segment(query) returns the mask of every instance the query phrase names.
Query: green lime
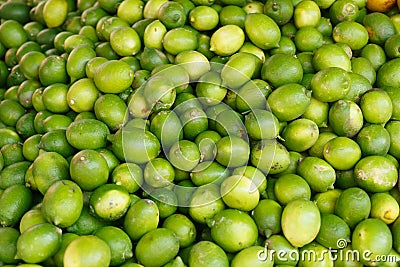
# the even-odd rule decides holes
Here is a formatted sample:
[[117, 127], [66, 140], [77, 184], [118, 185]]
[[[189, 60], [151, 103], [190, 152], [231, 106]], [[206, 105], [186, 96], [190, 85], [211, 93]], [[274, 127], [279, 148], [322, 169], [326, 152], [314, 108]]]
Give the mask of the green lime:
[[[106, 62], [99, 65], [96, 69], [94, 73], [94, 77], [93, 78], [96, 85], [101, 92], [108, 93], [119, 93], [123, 91], [129, 87], [132, 83], [134, 77], [134, 73], [128, 64], [122, 61], [111, 60]], [[111, 85], [110, 81], [118, 81], [118, 84], [112, 83]]]
[[73, 111], [77, 112], [92, 111], [94, 108], [95, 101], [96, 101], [100, 94], [94, 83], [92, 79], [86, 78], [82, 78], [73, 83], [69, 88], [66, 96], [68, 105]]
[[281, 222], [282, 209], [281, 205], [277, 202], [271, 199], [261, 199], [253, 212], [252, 216], [257, 226], [258, 230], [260, 234], [266, 236], [267, 238], [271, 236], [271, 234], [276, 234], [281, 231], [281, 227], [280, 220]]
[[311, 191], [310, 187], [306, 181], [301, 176], [294, 174], [287, 174], [279, 177], [276, 182], [274, 188], [275, 195], [281, 205], [286, 205], [293, 200], [298, 199], [311, 199]]
[[245, 176], [238, 175], [234, 175], [227, 178], [222, 182], [221, 187], [221, 196], [224, 202], [228, 207], [244, 211], [249, 211], [254, 209], [257, 205], [259, 201], [260, 195], [258, 190], [250, 178], [248, 178]]
[[43, 103], [48, 111], [55, 113], [65, 113], [69, 111], [69, 107], [67, 101], [67, 99], [68, 85], [60, 83], [56, 83], [46, 87], [43, 91], [42, 96]]
[[335, 214], [342, 218], [352, 229], [360, 222], [364, 220], [369, 216], [371, 208], [371, 202], [369, 197], [367, 193], [363, 189], [355, 187], [350, 187], [352, 188], [345, 189], [340, 195], [336, 203]]
[[293, 4], [291, 0], [278, 1], [274, 0], [268, 0], [265, 2], [264, 9], [264, 14], [265, 14], [271, 18], [279, 25], [283, 25], [287, 23], [291, 20], [292, 17], [294, 12], [294, 8]]
[[336, 203], [338, 198], [342, 192], [342, 190], [338, 189], [333, 189], [325, 192], [315, 194], [313, 198], [315, 202], [321, 213], [329, 213], [333, 214], [335, 211]]
[[31, 206], [32, 198], [32, 192], [24, 185], [12, 185], [5, 189], [0, 196], [0, 224], [4, 227], [13, 226], [17, 224], [20, 220], [26, 211], [28, 211]]
[[38, 157], [34, 160], [32, 168], [33, 174], [33, 178], [37, 187], [40, 192], [44, 195], [49, 187], [55, 182], [61, 180], [65, 180], [69, 179], [69, 165], [66, 159], [59, 154], [55, 152], [41, 152]]
[[329, 124], [335, 134], [342, 136], [348, 137], [350, 138], [356, 135], [361, 129], [363, 125], [363, 117], [362, 112], [359, 106], [355, 103], [351, 101], [347, 100], [339, 100], [333, 104], [330, 108], [329, 113]]
[[369, 218], [359, 223], [355, 228], [352, 234], [352, 248], [364, 254], [367, 250], [369, 255], [367, 258], [360, 258], [361, 262], [365, 264], [372, 264], [376, 263], [381, 255], [386, 255], [390, 252], [392, 245], [392, 236], [391, 232], [389, 228], [385, 223], [378, 219], [374, 218]]
[[26, 173], [31, 164], [30, 162], [26, 161], [20, 161], [4, 167], [1, 173], [0, 180], [0, 187], [1, 189], [5, 189], [13, 185], [20, 184], [20, 185], [24, 185], [25, 183], [25, 179]]
[[242, 28], [243, 30], [244, 26], [244, 22], [246, 18], [246, 13], [244, 9], [238, 6], [234, 5], [228, 5], [223, 7], [219, 13], [219, 20], [222, 26], [231, 24], [236, 25]]
[[140, 199], [131, 205], [128, 210], [124, 218], [123, 224], [126, 232], [132, 240], [136, 241], [140, 239], [143, 235], [157, 228], [159, 221], [159, 211], [156, 203], [149, 199]]
[[175, 233], [179, 240], [179, 244], [180, 248], [184, 248], [189, 246], [193, 244], [195, 240], [196, 234], [196, 229], [194, 224], [189, 218], [182, 214], [172, 214], [163, 221], [162, 227], [165, 228], [172, 230]]
[[333, 24], [337, 24], [343, 21], [355, 21], [358, 16], [360, 11], [359, 10], [358, 6], [354, 1], [340, 0], [334, 2], [329, 9], [329, 16]]
[[319, 232], [315, 240], [322, 245], [328, 248], [338, 249], [341, 248], [341, 243], [344, 240], [350, 240], [350, 228], [346, 222], [338, 216], [334, 214], [327, 214], [321, 213], [321, 227]]
[[143, 171], [143, 177], [145, 182], [149, 185], [154, 188], [164, 187], [169, 185], [173, 182], [175, 175], [174, 169], [171, 163], [167, 160], [163, 158], [154, 158], [149, 161], [146, 165]]
[[313, 64], [314, 68], [318, 71], [327, 68], [332, 67], [336, 67], [341, 68], [346, 71], [351, 71], [351, 64], [350, 59], [344, 50], [337, 44], [325, 44], [321, 46], [321, 47], [314, 51]]
[[333, 39], [338, 43], [344, 43], [350, 46], [351, 50], [359, 50], [363, 48], [368, 42], [369, 37], [368, 32], [363, 25], [357, 22], [353, 21], [342, 21], [336, 25], [333, 29]]
[[289, 202], [284, 208], [282, 214], [282, 229], [283, 233], [289, 242], [295, 247], [302, 247], [307, 244], [311, 243], [316, 237], [320, 229], [321, 223], [320, 211], [318, 209], [315, 203], [309, 200], [303, 199], [299, 199]]
[[107, 140], [107, 135], [110, 133], [107, 125], [100, 121], [93, 119], [83, 119], [76, 121], [72, 122], [66, 129], [66, 136], [69, 143], [74, 147], [78, 149], [97, 149], [106, 146]]
[[308, 156], [304, 158], [299, 162], [298, 169], [298, 174], [302, 176], [308, 183], [313, 191], [318, 192], [325, 192], [331, 189], [333, 189], [333, 185], [336, 179], [336, 174], [334, 169], [329, 163], [322, 159], [315, 157]]
[[111, 178], [112, 180], [115, 184], [123, 186], [129, 193], [133, 193], [137, 191], [139, 189], [143, 182], [143, 172], [139, 165], [132, 163], [121, 163], [121, 164], [115, 167], [111, 174]]
[[389, 150], [390, 146], [390, 137], [389, 133], [382, 125], [376, 124], [369, 124], [371, 125], [364, 126], [357, 135], [356, 140], [360, 147], [363, 155], [386, 155]]
[[311, 88], [313, 93], [313, 97], [323, 102], [333, 102], [343, 98], [345, 96], [346, 96], [350, 89], [351, 78], [347, 71], [337, 67], [328, 67], [330, 68], [325, 68], [319, 71], [312, 77], [311, 82]]
[[100, 154], [100, 153], [94, 150], [87, 149], [80, 151], [73, 156], [70, 163], [70, 171], [71, 179], [77, 183], [83, 190], [92, 191], [99, 186], [104, 184], [108, 181], [109, 171], [108, 165], [106, 161]]
[[[177, 237], [173, 231], [169, 229], [165, 228], [157, 228], [145, 234], [138, 242], [135, 249], [135, 255], [139, 262], [146, 266], [161, 266], [165, 264], [174, 258], [178, 254], [179, 250], [179, 241]], [[158, 256], [154, 258], [156, 252]]]
[[2, 248], [0, 251], [0, 260], [6, 264], [15, 264], [19, 261], [15, 258], [17, 250], [17, 241], [20, 235], [19, 231], [11, 227], [2, 227], [0, 230], [0, 235], [1, 239], [0, 243]]
[[103, 122], [108, 126], [111, 131], [115, 131], [122, 127], [125, 121], [126, 111], [127, 111], [127, 107], [125, 103], [121, 98], [116, 95], [112, 94], [104, 94], [96, 99], [94, 106], [94, 111], [97, 119]]
[[289, 123], [284, 128], [281, 134], [282, 138], [284, 139], [283, 144], [290, 150], [298, 152], [302, 152], [312, 147], [317, 140], [319, 134], [319, 130], [317, 124], [313, 121], [308, 119], [300, 118]]
[[286, 54], [275, 54], [270, 57], [265, 61], [261, 70], [261, 77], [265, 80], [269, 82], [274, 88], [287, 84], [292, 83], [300, 83], [302, 79], [303, 75], [303, 69], [301, 64], [299, 60], [293, 56]]
[[35, 225], [48, 222], [44, 217], [42, 213], [41, 209], [35, 209], [33, 208], [25, 213], [22, 217], [20, 221], [19, 229], [21, 233], [28, 229], [29, 228]]
[[[267, 15], [262, 13], [251, 13], [246, 16], [244, 24], [246, 33], [249, 39], [257, 46], [262, 49], [266, 50], [277, 47], [280, 39], [281, 33], [279, 27], [275, 21]], [[260, 25], [256, 28], [255, 25]]]
[[24, 29], [22, 24], [15, 20], [10, 19], [12, 20], [7, 20], [1, 24], [0, 29], [0, 40], [4, 46], [8, 48], [12, 47], [16, 47], [17, 48], [28, 40], [28, 35], [26, 31]]
[[[104, 267], [109, 266], [111, 259], [111, 252], [110, 248], [106, 242], [99, 238], [95, 236], [91, 235], [83, 235], [73, 240], [67, 247], [64, 254], [63, 263], [64, 266], [75, 266], [98, 267]], [[83, 250], [85, 250], [85, 254], [81, 254]]]
[[399, 205], [395, 198], [388, 193], [384, 192], [386, 193], [374, 193], [371, 197], [371, 212], [370, 217], [375, 218], [377, 218], [381, 220], [387, 224], [391, 224], [395, 221], [399, 214]]
[[205, 224], [217, 214], [217, 213], [225, 208], [225, 205], [221, 198], [219, 186], [211, 183], [201, 186], [194, 190], [192, 189], [185, 189], [188, 187], [182, 187], [178, 190], [182, 190], [182, 194], [187, 194], [191, 193], [192, 195], [186, 197], [190, 198], [189, 203], [185, 203], [185, 205], [189, 205], [189, 214], [194, 221]]
[[46, 192], [43, 199], [41, 207], [42, 212], [44, 217], [50, 222], [57, 226], [62, 227], [66, 227], [70, 226], [77, 221], [81, 212], [83, 205], [83, 195], [81, 190], [79, 186], [75, 183], [69, 180], [62, 180], [54, 183]]
[[[392, 102], [390, 96], [384, 90], [372, 89], [363, 94], [361, 98], [360, 105], [364, 118], [368, 123], [384, 124], [391, 118], [392, 114]], [[379, 113], [373, 112], [371, 108], [373, 105], [381, 111]]]
[[114, 226], [105, 226], [95, 231], [94, 235], [99, 238], [106, 242], [110, 249], [111, 255], [110, 265], [114, 266], [115, 265], [124, 263], [125, 261], [133, 256], [132, 246], [132, 242], [127, 234], [121, 229]]
[[102, 220], [91, 212], [88, 204], [84, 203], [81, 213], [78, 219], [75, 223], [70, 226], [66, 228], [69, 233], [73, 233], [79, 235], [86, 235], [93, 234], [96, 230], [101, 228], [106, 225], [109, 225], [109, 222]]
[[355, 175], [358, 186], [370, 192], [383, 192], [388, 191], [394, 187], [397, 181], [398, 172], [396, 167], [394, 163], [389, 159], [383, 156], [373, 155], [362, 158], [355, 166], [354, 171]]
[[[61, 244], [61, 229], [49, 223], [42, 223], [31, 227], [24, 231], [19, 237], [17, 243], [17, 252], [16, 256], [21, 259], [25, 262], [30, 263], [39, 263], [45, 260], [55, 254], [59, 248]], [[35, 242], [36, 246], [31, 246], [32, 242]]]
[[[305, 89], [306, 88], [296, 83], [289, 83], [278, 87], [268, 96], [267, 100], [269, 107], [274, 115], [281, 121], [290, 121], [295, 119], [302, 115], [306, 111], [310, 104], [311, 99], [310, 92]], [[288, 108], [290, 105], [290, 109]]]
[[363, 24], [367, 31], [368, 31], [370, 43], [374, 43], [382, 46], [387, 39], [396, 33], [394, 25], [390, 18], [385, 14], [377, 12], [373, 12], [364, 16], [363, 20]]
[[294, 8], [293, 20], [297, 28], [301, 28], [307, 26], [315, 26], [319, 23], [321, 16], [321, 12], [319, 6], [314, 1], [306, 0], [304, 1], [300, 1]]
[[[209, 224], [211, 228], [211, 236], [216, 243], [222, 247], [225, 251], [230, 252], [236, 252], [241, 250], [254, 244], [258, 236], [257, 226], [251, 217], [247, 213], [234, 209], [224, 209], [215, 215], [212, 220]], [[225, 238], [228, 234], [229, 238]]]
[[347, 170], [352, 168], [361, 158], [361, 150], [358, 144], [353, 140], [349, 138], [345, 137], [337, 137], [330, 140], [325, 144], [323, 152], [324, 158], [327, 162], [333, 166], [337, 170]]

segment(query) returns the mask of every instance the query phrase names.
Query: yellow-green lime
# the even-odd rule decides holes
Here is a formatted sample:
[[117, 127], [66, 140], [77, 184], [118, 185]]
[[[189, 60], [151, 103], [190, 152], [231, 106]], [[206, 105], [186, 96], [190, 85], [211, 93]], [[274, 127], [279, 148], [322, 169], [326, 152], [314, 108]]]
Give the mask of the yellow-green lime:
[[65, 0], [50, 0], [45, 3], [43, 10], [43, 18], [47, 26], [47, 27], [52, 28], [58, 27], [62, 25], [66, 19], [67, 18], [68, 8], [68, 2]]
[[15, 257], [17, 250], [17, 241], [20, 235], [20, 232], [14, 228], [10, 227], [2, 227], [0, 230], [0, 244], [1, 248], [0, 253], [0, 261], [6, 264], [15, 264], [19, 261]]
[[71, 85], [68, 90], [66, 95], [68, 106], [74, 111], [80, 113], [80, 112], [91, 111], [94, 109], [94, 105], [96, 101], [100, 94], [92, 79], [86, 78], [82, 78]]
[[43, 198], [41, 209], [43, 215], [48, 221], [57, 226], [62, 227], [66, 227], [70, 226], [77, 221], [80, 215], [83, 205], [83, 195], [81, 190], [79, 186], [75, 182], [68, 180], [62, 180], [54, 183], [46, 192]]
[[17, 48], [27, 41], [28, 39], [28, 35], [26, 31], [24, 29], [22, 24], [15, 20], [6, 20], [1, 24], [0, 29], [0, 40], [5, 47], [8, 48], [14, 47]]
[[143, 1], [139, 0], [125, 0], [120, 3], [117, 10], [117, 16], [126, 21], [131, 25], [140, 20], [143, 18], [143, 11], [145, 3]]
[[130, 27], [121, 27], [112, 31], [110, 35], [110, 42], [111, 46], [116, 53], [121, 56], [129, 56], [137, 54], [140, 51], [141, 47], [141, 41], [136, 31]]
[[67, 99], [68, 85], [60, 83], [56, 83], [46, 87], [43, 91], [42, 95], [42, 99], [45, 106], [48, 111], [55, 113], [65, 113], [70, 110], [67, 101]]
[[387, 224], [391, 224], [392, 223], [396, 220], [399, 215], [399, 205], [393, 196], [392, 196], [388, 193], [384, 192], [386, 193], [374, 193], [371, 197], [371, 212], [370, 217], [375, 218], [377, 218], [381, 220]]
[[59, 154], [55, 152], [43, 152], [34, 160], [32, 169], [33, 173], [33, 177], [39, 191], [44, 195], [49, 187], [56, 181], [69, 179], [69, 165], [66, 159]]
[[124, 263], [128, 259], [130, 259], [133, 255], [132, 246], [132, 242], [127, 234], [121, 229], [117, 227], [113, 226], [105, 226], [95, 231], [94, 235], [106, 242], [110, 249], [111, 254], [111, 258], [110, 265], [114, 266], [120, 264]]
[[317, 26], [320, 20], [321, 16], [321, 12], [319, 7], [315, 1], [305, 0], [306, 1], [302, 1], [296, 5], [295, 6], [293, 16], [294, 24], [295, 24], [297, 28], [299, 28], [307, 26]]
[[189, 21], [191, 26], [197, 30], [201, 31], [205, 31], [214, 29], [218, 24], [219, 20], [219, 16], [217, 11], [211, 7], [207, 6], [197, 6], [190, 11], [189, 16]]
[[[260, 13], [247, 14], [244, 22], [245, 30], [247, 35], [251, 41], [253, 43], [260, 48], [265, 50], [277, 47], [280, 40], [281, 33], [280, 29], [274, 20], [268, 16], [264, 14]], [[260, 25], [256, 27], [255, 25]]]
[[77, 47], [76, 47], [69, 53], [66, 65], [67, 72], [70, 77], [72, 81], [72, 82], [85, 77], [86, 75], [85, 71], [86, 69], [86, 65], [88, 61], [96, 56], [96, 54], [95, 50], [91, 47], [87, 45], [82, 45]]
[[233, 208], [244, 211], [249, 211], [254, 209], [257, 205], [259, 201], [260, 195], [257, 187], [253, 183], [251, 179], [244, 176], [238, 175], [234, 175], [227, 178], [222, 182], [221, 187], [221, 196], [224, 202], [228, 207]]
[[333, 189], [325, 192], [318, 193], [313, 196], [313, 199], [319, 209], [321, 213], [334, 213], [335, 211], [336, 203], [338, 198], [342, 192], [342, 190], [340, 189]]
[[[22, 260], [27, 263], [39, 263], [54, 255], [59, 248], [61, 244], [61, 229], [49, 223], [41, 223], [33, 226], [24, 231], [19, 237], [17, 241], [17, 252], [16, 257]], [[35, 242], [35, 246], [32, 246], [32, 242]]]
[[47, 223], [48, 222], [44, 217], [42, 213], [41, 209], [36, 209], [32, 208], [32, 209], [26, 212], [22, 217], [20, 221], [19, 229], [20, 233], [24, 232], [24, 231], [32, 226], [43, 223]]
[[239, 26], [233, 25], [226, 25], [221, 27], [217, 30], [211, 35], [210, 44], [210, 50], [218, 55], [223, 56], [229, 56], [233, 54], [239, 50], [243, 44], [245, 39], [245, 35], [243, 30]]
[[[111, 259], [111, 253], [110, 248], [105, 241], [95, 236], [91, 235], [83, 235], [73, 240], [67, 247], [64, 254], [63, 262], [64, 266], [89, 267], [108, 267], [110, 263]], [[82, 253], [83, 250], [86, 253]]]
[[96, 149], [101, 148], [106, 146], [107, 141], [107, 137], [110, 132], [107, 125], [102, 122], [95, 119], [84, 119], [72, 122], [66, 129], [66, 136], [69, 143], [74, 147], [78, 149]]
[[134, 77], [134, 72], [127, 63], [119, 60], [110, 60], [98, 66], [95, 70], [93, 78], [96, 86], [101, 92], [106, 93], [120, 93], [127, 89], [132, 84]]
[[31, 206], [32, 198], [32, 193], [29, 188], [25, 187], [25, 185], [12, 185], [4, 190], [0, 196], [0, 225], [4, 227], [11, 226], [15, 226], [20, 220], [26, 211], [28, 211]]
[[275, 195], [280, 204], [285, 205], [293, 200], [298, 199], [305, 199], [309, 200], [311, 197], [311, 191], [310, 187], [305, 179], [298, 175], [294, 174], [287, 174], [279, 177], [275, 183], [274, 189]]

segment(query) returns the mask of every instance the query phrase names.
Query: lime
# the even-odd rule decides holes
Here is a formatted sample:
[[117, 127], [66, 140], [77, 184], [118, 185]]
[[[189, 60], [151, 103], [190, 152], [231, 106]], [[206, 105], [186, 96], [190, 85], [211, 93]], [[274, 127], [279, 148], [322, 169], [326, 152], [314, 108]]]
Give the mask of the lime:
[[338, 198], [342, 192], [342, 190], [338, 189], [332, 189], [334, 190], [329, 190], [325, 192], [315, 194], [313, 198], [315, 202], [321, 213], [329, 213], [333, 214], [335, 211], [336, 203]]
[[144, 2], [140, 0], [125, 0], [120, 3], [118, 7], [117, 12], [118, 17], [126, 21], [131, 25], [143, 18], [143, 14]]
[[317, 235], [320, 229], [321, 221], [320, 212], [317, 207], [315, 203], [309, 200], [302, 199], [298, 199], [292, 201], [287, 204], [283, 210], [282, 215], [282, 229], [283, 233], [287, 239], [293, 246], [297, 247], [301, 247], [312, 242]]
[[359, 50], [363, 48], [368, 42], [369, 37], [368, 32], [363, 25], [357, 22], [353, 21], [342, 21], [335, 26], [333, 30], [333, 39], [338, 43], [344, 43], [350, 46], [351, 50]]
[[337, 137], [330, 140], [325, 144], [324, 148], [323, 153], [325, 160], [333, 166], [337, 170], [347, 170], [352, 168], [361, 158], [361, 150], [358, 144], [353, 140], [349, 138], [345, 137]]
[[392, 196], [388, 193], [384, 192], [386, 193], [374, 193], [371, 197], [371, 212], [370, 217], [380, 219], [387, 224], [391, 224], [395, 221], [399, 214], [399, 205], [393, 196]]
[[76, 121], [72, 122], [66, 129], [66, 136], [69, 143], [74, 147], [78, 149], [97, 149], [106, 146], [107, 140], [107, 135], [110, 133], [107, 125], [100, 121], [93, 119], [83, 119]]
[[369, 218], [359, 223], [355, 228], [352, 235], [352, 244], [353, 248], [361, 253], [365, 253], [367, 250], [369, 255], [367, 258], [364, 257], [360, 259], [362, 263], [367, 264], [373, 264], [379, 261], [379, 255], [386, 255], [390, 252], [392, 245], [392, 235], [389, 228], [385, 223], [378, 219], [374, 218]]
[[95, 231], [94, 235], [99, 238], [106, 242], [110, 249], [111, 255], [110, 265], [115, 266], [115, 265], [124, 263], [125, 261], [133, 256], [132, 247], [132, 242], [127, 234], [121, 229], [114, 226], [105, 226]]
[[364, 16], [363, 21], [363, 26], [367, 29], [369, 36], [369, 41], [382, 46], [387, 39], [396, 33], [394, 25], [391, 19], [385, 14], [377, 12], [373, 12]]
[[191, 198], [189, 199], [189, 214], [194, 221], [205, 224], [217, 214], [217, 213], [225, 208], [225, 205], [221, 198], [219, 186], [211, 183], [201, 186], [194, 190], [190, 189], [190, 191], [187, 189], [181, 189], [183, 194], [188, 193], [186, 194], [192, 193], [192, 195], [187, 197]]
[[24, 29], [22, 24], [15, 20], [6, 20], [1, 24], [0, 29], [0, 40], [3, 45], [7, 48], [9, 48], [13, 47], [17, 48], [28, 40], [28, 35], [26, 31]]
[[[172, 230], [165, 228], [157, 228], [145, 234], [139, 241], [136, 246], [135, 250], [135, 254], [139, 262], [146, 266], [161, 266], [165, 264], [174, 258], [178, 254], [179, 248], [179, 241], [175, 234]], [[157, 253], [158, 257], [154, 258], [154, 253]]]
[[302, 1], [296, 5], [295, 4], [293, 18], [295, 24], [297, 28], [299, 28], [307, 26], [315, 26], [318, 24], [321, 17], [321, 12], [319, 7], [314, 1], [307, 0], [303, 1]]
[[13, 226], [17, 224], [26, 211], [28, 211], [31, 206], [32, 198], [32, 192], [28, 188], [23, 185], [12, 185], [5, 189], [0, 196], [0, 224], [4, 227]]
[[[392, 102], [390, 96], [384, 90], [372, 89], [363, 94], [361, 98], [360, 107], [362, 111], [365, 120], [370, 123], [384, 124], [391, 118], [392, 114], [393, 107], [392, 106]], [[376, 106], [374, 107], [379, 108], [380, 112], [378, 113], [372, 111], [371, 106]]]
[[140, 239], [143, 235], [157, 228], [159, 221], [159, 211], [157, 205], [152, 200], [148, 199], [140, 199], [131, 205], [128, 210], [124, 218], [123, 226], [126, 232], [132, 240], [136, 241]]
[[314, 68], [318, 71], [327, 68], [332, 67], [336, 67], [344, 69], [346, 71], [351, 71], [351, 63], [349, 58], [345, 51], [337, 44], [325, 44], [321, 46], [321, 47], [314, 51], [314, 55], [312, 60]]
[[17, 230], [11, 227], [2, 227], [0, 230], [1, 241], [0, 242], [2, 248], [0, 251], [0, 260], [6, 264], [13, 264], [19, 262], [15, 258], [17, 250], [17, 241], [21, 233]]
[[311, 52], [317, 49], [323, 45], [323, 36], [322, 34], [316, 27], [312, 26], [304, 26], [306, 27], [302, 27], [296, 31], [294, 38], [294, 43], [296, 44], [296, 48], [300, 51], [307, 52]]
[[[236, 252], [241, 250], [252, 245], [256, 240], [258, 236], [258, 232], [257, 227], [255, 223], [252, 219], [247, 213], [234, 209], [224, 209], [215, 215], [212, 220], [209, 224], [211, 228], [211, 236], [216, 243], [222, 247], [225, 251], [232, 252]], [[230, 238], [226, 238], [227, 235]]]
[[302, 152], [312, 147], [317, 140], [319, 134], [319, 130], [317, 125], [314, 121], [307, 119], [301, 118], [287, 124], [287, 125], [283, 130], [281, 134], [282, 138], [284, 139], [283, 144], [290, 150], [298, 152]]
[[253, 184], [251, 179], [244, 176], [238, 175], [234, 175], [227, 178], [222, 182], [221, 187], [221, 195], [224, 202], [228, 207], [238, 209], [244, 211], [249, 211], [254, 209], [257, 205], [259, 201], [260, 196], [257, 187]]
[[86, 78], [82, 78], [71, 85], [68, 90], [66, 96], [68, 105], [73, 111], [77, 112], [92, 111], [94, 107], [95, 102], [100, 94], [95, 85], [92, 79]]
[[290, 83], [300, 83], [302, 79], [303, 75], [303, 70], [302, 66], [300, 62], [296, 57], [286, 54], [275, 54], [270, 57], [265, 61], [261, 70], [261, 77], [265, 80], [269, 82], [272, 86], [276, 88], [283, 85]]
[[264, 6], [264, 14], [265, 14], [274, 20], [280, 26], [285, 24], [289, 22], [293, 16], [294, 10], [293, 4], [291, 0], [280, 1], [272, 0], [267, 0]]
[[343, 21], [352, 21], [356, 20], [360, 12], [358, 5], [353, 1], [341, 0], [339, 1], [335, 1], [331, 6], [329, 9], [329, 16], [333, 24], [337, 24]]
[[394, 187], [397, 181], [398, 173], [397, 169], [394, 163], [389, 159], [383, 156], [373, 155], [362, 158], [355, 166], [354, 169], [357, 185], [369, 192], [383, 192], [388, 191]]
[[23, 232], [32, 226], [43, 223], [47, 223], [48, 222], [44, 217], [42, 213], [41, 209], [35, 209], [33, 208], [25, 213], [21, 218], [19, 228], [21, 234]]
[[[105, 241], [95, 236], [91, 235], [83, 235], [73, 240], [67, 247], [64, 254], [63, 262], [64, 266], [104, 267], [109, 266], [111, 259], [111, 253], [110, 248]], [[85, 250], [85, 254], [81, 254], [82, 250]]]
[[179, 244], [180, 248], [184, 248], [189, 246], [193, 244], [195, 240], [196, 234], [196, 229], [194, 224], [189, 218], [182, 214], [172, 214], [163, 221], [162, 227], [165, 228], [172, 230], [175, 233], [179, 240]]
[[325, 68], [319, 71], [312, 77], [311, 82], [311, 88], [313, 93], [313, 97], [323, 102], [333, 102], [343, 98], [349, 92], [351, 79], [347, 71], [337, 67], [328, 67], [330, 68]]
[[368, 44], [362, 48], [360, 55], [365, 58], [369, 59], [372, 65], [375, 70], [378, 70], [380, 66], [384, 64], [386, 61], [386, 57], [384, 49], [380, 46], [376, 44], [370, 43]]
[[139, 36], [135, 30], [129, 27], [121, 27], [112, 31], [110, 35], [110, 42], [111, 46], [116, 53], [121, 56], [127, 56], [134, 55], [138, 53], [141, 47], [141, 42]]
[[298, 173], [307, 181], [311, 188], [313, 190], [317, 192], [325, 192], [330, 189], [333, 189], [333, 185], [336, 179], [335, 171], [332, 166], [322, 159], [315, 157], [308, 156], [304, 158], [299, 162], [298, 169]]
[[[266, 15], [262, 13], [251, 13], [246, 16], [244, 24], [245, 28], [245, 32], [251, 41], [253, 43], [260, 48], [265, 50], [277, 47], [280, 39], [281, 33], [278, 25], [273, 19]], [[255, 25], [260, 25], [256, 28]]]
[[192, 266], [206, 267], [207, 266], [221, 266], [225, 267], [229, 266], [228, 258], [225, 252], [221, 247], [214, 243], [210, 241], [200, 241], [194, 245], [190, 250], [189, 259], [189, 264]]
[[321, 227], [316, 239], [317, 242], [326, 247], [337, 249], [342, 248], [341, 245], [342, 240], [350, 240], [350, 228], [346, 222], [338, 216], [334, 214], [327, 214], [321, 213]]
[[94, 77], [93, 78], [96, 86], [101, 92], [106, 93], [120, 93], [127, 89], [132, 83], [134, 76], [134, 72], [127, 63], [119, 60], [111, 60], [106, 62], [99, 65], [96, 69], [94, 73]]
[[311, 191], [310, 187], [306, 181], [301, 176], [294, 174], [287, 174], [279, 177], [275, 183], [274, 189], [275, 195], [281, 205], [286, 205], [293, 200], [298, 199], [311, 199]]
[[360, 147], [363, 155], [386, 155], [389, 150], [390, 146], [390, 137], [389, 133], [382, 125], [374, 124], [369, 124], [371, 125], [364, 126], [357, 135], [356, 140]]
[[355, 103], [351, 101], [347, 100], [339, 100], [330, 107], [328, 120], [331, 127], [334, 133], [340, 136], [344, 136], [350, 138], [356, 135], [361, 129], [363, 125], [363, 117], [362, 112], [359, 106]]
[[69, 111], [69, 107], [67, 101], [67, 99], [68, 85], [60, 83], [56, 83], [46, 87], [43, 91], [42, 95], [42, 99], [43, 103], [48, 111], [55, 113], [65, 113]]
[[[269, 107], [274, 115], [281, 121], [290, 121], [295, 119], [301, 116], [306, 111], [309, 106], [311, 102], [311, 92], [307, 91], [305, 87], [299, 84], [295, 83], [288, 83], [278, 87], [268, 96], [267, 101]], [[289, 109], [288, 107], [292, 107]]]
[[100, 153], [94, 150], [87, 149], [80, 151], [73, 156], [70, 163], [70, 171], [71, 179], [77, 183], [83, 190], [91, 191], [107, 182], [109, 174], [108, 166], [106, 161], [100, 154]]
[[[325, 258], [325, 255], [329, 255], [330, 251], [329, 249], [316, 242], [313, 241], [299, 249], [300, 256], [301, 255], [303, 255], [309, 251], [313, 251], [313, 252], [315, 256], [305, 257], [300, 257], [300, 259], [298, 265], [300, 267], [324, 267], [333, 266], [333, 258], [329, 256]], [[315, 259], [319, 259], [320, 260], [315, 260]]]
[[[55, 254], [59, 248], [61, 244], [61, 229], [49, 223], [42, 223], [31, 227], [24, 231], [19, 237], [17, 243], [17, 252], [16, 256], [21, 259], [25, 262], [30, 263], [39, 263], [45, 260]], [[36, 246], [32, 246], [32, 242], [36, 242]]]
[[263, 259], [260, 255], [260, 251], [264, 251], [264, 247], [258, 246], [259, 245], [255, 245], [249, 247], [242, 250], [234, 256], [231, 262], [231, 266], [237, 267], [240, 266], [255, 266], [272, 267], [275, 259], [271, 258]]
[[69, 177], [69, 165], [66, 159], [59, 154], [55, 152], [43, 152], [34, 160], [32, 168], [33, 173], [33, 177], [39, 191], [44, 195], [49, 187], [55, 182], [61, 180], [67, 180]]
[[68, 78], [66, 67], [66, 61], [63, 57], [54, 55], [53, 56], [49, 56], [44, 59], [41, 63], [39, 69], [39, 79], [41, 83], [43, 86], [47, 86], [56, 83], [66, 83], [67, 81], [67, 76]]
[[115, 184], [123, 186], [129, 193], [133, 193], [137, 191], [139, 189], [143, 182], [143, 172], [139, 165], [132, 163], [121, 163], [120, 165], [116, 166], [114, 170], [112, 171], [111, 178], [112, 180]]
[[369, 197], [367, 193], [363, 189], [355, 187], [350, 187], [352, 188], [345, 189], [340, 195], [336, 203], [335, 214], [342, 218], [352, 229], [360, 222], [364, 220], [369, 216], [371, 208], [371, 202]]
[[143, 172], [143, 177], [145, 182], [149, 185], [154, 188], [164, 187], [169, 185], [173, 182], [175, 175], [174, 169], [170, 162], [163, 158], [154, 158], [149, 161], [146, 165]]

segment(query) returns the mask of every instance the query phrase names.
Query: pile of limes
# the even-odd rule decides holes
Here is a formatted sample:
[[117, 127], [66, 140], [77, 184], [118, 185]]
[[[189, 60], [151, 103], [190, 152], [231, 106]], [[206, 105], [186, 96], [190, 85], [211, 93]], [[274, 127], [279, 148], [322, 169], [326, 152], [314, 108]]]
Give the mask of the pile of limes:
[[399, 266], [400, 254], [399, 184], [400, 130], [400, 2], [376, 0], [7, 0], [0, 5], [0, 266], [61, 267], [143, 266], [147, 267], [272, 266], [330, 267], [355, 266]]

